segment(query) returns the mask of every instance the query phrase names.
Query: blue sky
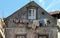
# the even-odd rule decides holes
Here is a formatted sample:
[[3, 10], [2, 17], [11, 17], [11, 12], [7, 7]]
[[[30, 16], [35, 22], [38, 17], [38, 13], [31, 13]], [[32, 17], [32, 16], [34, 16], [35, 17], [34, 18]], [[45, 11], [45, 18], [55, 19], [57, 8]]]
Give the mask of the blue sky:
[[[5, 18], [12, 14], [13, 13], [17, 10], [19, 9], [31, 1], [32, 0], [0, 0], [0, 18], [4, 18], [3, 17]], [[60, 0], [34, 0], [35, 2], [48, 12], [57, 11], [55, 10], [60, 10]]]

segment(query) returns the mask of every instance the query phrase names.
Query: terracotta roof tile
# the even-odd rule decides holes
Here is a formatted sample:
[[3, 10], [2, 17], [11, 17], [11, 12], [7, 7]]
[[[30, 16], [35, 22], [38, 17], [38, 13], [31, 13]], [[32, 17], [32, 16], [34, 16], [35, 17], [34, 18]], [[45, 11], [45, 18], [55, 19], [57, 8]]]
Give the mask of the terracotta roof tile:
[[49, 12], [50, 16], [51, 15], [59, 14], [60, 12], [60, 11], [55, 11], [53, 12]]

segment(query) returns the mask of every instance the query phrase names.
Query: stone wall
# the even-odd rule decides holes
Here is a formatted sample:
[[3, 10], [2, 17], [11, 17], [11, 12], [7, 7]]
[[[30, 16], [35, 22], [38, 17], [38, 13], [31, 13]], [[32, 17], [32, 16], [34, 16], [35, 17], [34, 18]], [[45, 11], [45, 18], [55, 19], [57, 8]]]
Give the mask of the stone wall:
[[29, 30], [25, 28], [6, 28], [6, 38], [16, 38], [16, 35], [26, 35], [26, 38], [38, 38], [38, 35], [47, 35], [48, 37], [49, 38], [57, 38], [57, 28], [53, 27], [55, 28], [47, 27], [43, 27], [39, 28], [35, 29], [37, 30], [29, 29]]

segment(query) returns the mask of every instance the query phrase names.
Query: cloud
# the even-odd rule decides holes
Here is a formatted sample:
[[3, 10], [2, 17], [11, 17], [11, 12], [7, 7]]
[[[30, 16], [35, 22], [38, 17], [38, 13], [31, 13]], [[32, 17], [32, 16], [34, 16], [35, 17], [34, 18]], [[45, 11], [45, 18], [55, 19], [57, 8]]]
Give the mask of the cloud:
[[60, 2], [60, 0], [53, 0], [48, 6], [46, 9], [47, 10], [56, 5]]
[[40, 3], [44, 6], [45, 5], [45, 1], [43, 0], [39, 0]]
[[39, 0], [39, 2], [44, 2], [44, 0]]

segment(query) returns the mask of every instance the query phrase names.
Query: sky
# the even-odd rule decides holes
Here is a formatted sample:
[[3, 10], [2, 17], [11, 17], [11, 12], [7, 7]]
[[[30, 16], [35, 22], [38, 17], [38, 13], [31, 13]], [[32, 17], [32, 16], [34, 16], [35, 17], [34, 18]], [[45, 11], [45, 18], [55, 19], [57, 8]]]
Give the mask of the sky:
[[[16, 11], [24, 6], [32, 0], [0, 0], [0, 18], [5, 18], [12, 14]], [[60, 0], [34, 0], [36, 3], [48, 12], [50, 12], [60, 10]]]

